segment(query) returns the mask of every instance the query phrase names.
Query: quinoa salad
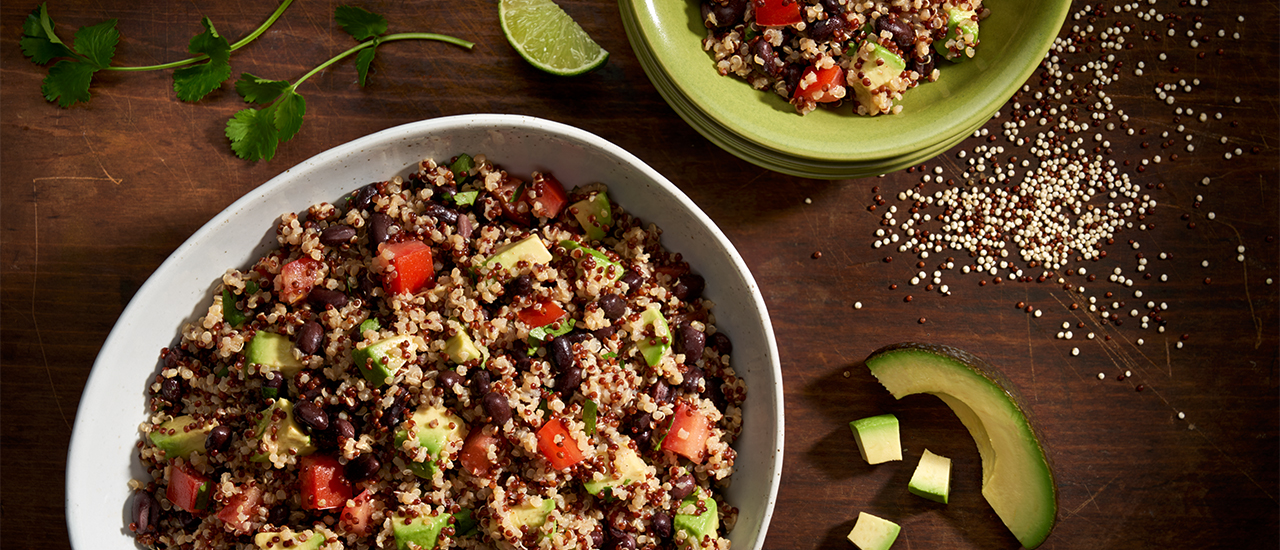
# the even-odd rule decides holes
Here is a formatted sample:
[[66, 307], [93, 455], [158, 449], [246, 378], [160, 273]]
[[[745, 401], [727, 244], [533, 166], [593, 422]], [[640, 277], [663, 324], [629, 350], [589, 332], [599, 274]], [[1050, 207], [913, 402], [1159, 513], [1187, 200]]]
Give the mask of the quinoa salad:
[[275, 233], [279, 245], [246, 269], [225, 272], [204, 315], [183, 327], [177, 344], [161, 350], [159, 371], [148, 384], [150, 410], [136, 451], [151, 479], [134, 479], [129, 528], [143, 548], [294, 549], [572, 548], [725, 549], [738, 513], [722, 496], [734, 467], [746, 388], [730, 365], [731, 341], [716, 329], [712, 303], [701, 296], [706, 283], [679, 254], [663, 249], [658, 228], [644, 223], [610, 200], [605, 184], [589, 183], [567, 190], [551, 173], [509, 174], [484, 156], [459, 155], [442, 164], [428, 158], [410, 175], [363, 186], [340, 200], [281, 216]]
[[900, 114], [902, 106], [897, 103], [906, 91], [922, 83], [939, 79], [938, 60], [959, 61], [973, 57], [979, 44], [978, 25], [989, 13], [978, 0], [701, 0], [701, 18], [708, 30], [702, 47], [712, 55], [720, 75], [732, 75], [747, 81], [753, 88], [775, 92], [788, 100], [802, 116], [814, 110], [821, 102], [835, 108], [848, 101], [858, 115]]

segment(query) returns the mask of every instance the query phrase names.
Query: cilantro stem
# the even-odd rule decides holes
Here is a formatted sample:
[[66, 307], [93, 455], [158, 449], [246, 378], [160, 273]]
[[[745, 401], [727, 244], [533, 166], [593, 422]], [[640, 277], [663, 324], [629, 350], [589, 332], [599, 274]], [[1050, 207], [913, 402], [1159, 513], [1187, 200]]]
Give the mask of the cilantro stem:
[[[278, 20], [294, 0], [284, 0], [265, 22], [250, 34], [230, 46], [230, 51], [234, 51], [252, 42], [263, 34]], [[202, 54], [191, 58], [162, 64], [146, 66], [108, 66], [105, 70], [128, 72], [159, 70], [181, 67], [205, 60], [208, 56]]]
[[289, 90], [295, 90], [305, 81], [322, 70], [356, 52], [382, 43], [403, 40], [432, 40], [444, 42], [468, 49], [473, 48], [474, 43], [451, 36], [433, 33], [396, 33], [371, 39], [356, 45], [316, 67], [301, 77], [290, 86]]

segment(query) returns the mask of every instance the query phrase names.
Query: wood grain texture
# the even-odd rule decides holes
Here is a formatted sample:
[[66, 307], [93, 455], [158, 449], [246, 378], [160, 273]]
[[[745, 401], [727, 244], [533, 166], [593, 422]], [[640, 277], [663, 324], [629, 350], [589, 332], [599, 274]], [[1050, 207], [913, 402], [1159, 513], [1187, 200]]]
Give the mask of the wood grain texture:
[[[17, 45], [22, 21], [35, 3], [5, 2], [0, 12], [0, 306], [0, 538], [7, 548], [67, 548], [63, 502], [65, 456], [79, 397], [98, 349], [130, 297], [172, 250], [229, 203], [294, 164], [359, 136], [419, 119], [478, 112], [525, 114], [572, 124], [616, 142], [670, 178], [715, 220], [750, 265], [769, 307], [782, 359], [787, 425], [784, 476], [765, 548], [851, 548], [844, 538], [860, 510], [883, 516], [904, 526], [895, 548], [1015, 548], [1019, 546], [980, 495], [980, 463], [965, 429], [939, 400], [921, 395], [895, 402], [868, 374], [860, 361], [881, 345], [904, 341], [940, 342], [969, 350], [1002, 369], [1021, 393], [1044, 435], [1059, 484], [1059, 523], [1043, 548], [1275, 548], [1280, 542], [1280, 301], [1273, 278], [1280, 278], [1280, 104], [1280, 20], [1276, 3], [1215, 0], [1205, 8], [1159, 0], [1158, 12], [1181, 16], [1180, 34], [1200, 16], [1207, 41], [1195, 50], [1184, 35], [1168, 37], [1166, 24], [1113, 13], [1095, 25], [1121, 19], [1163, 38], [1161, 42], [1128, 35], [1137, 47], [1117, 54], [1123, 76], [1107, 93], [1145, 135], [1110, 133], [1113, 160], [1161, 206], [1145, 221], [1155, 227], [1122, 231], [1102, 261], [1084, 263], [1099, 279], [1086, 285], [1101, 305], [1125, 301], [1120, 327], [1069, 305], [1084, 300], [1058, 283], [994, 283], [991, 276], [947, 272], [950, 297], [907, 284], [918, 270], [911, 254], [870, 247], [883, 210], [867, 212], [877, 193], [902, 208], [895, 195], [922, 182], [920, 171], [859, 180], [819, 181], [788, 177], [753, 166], [715, 147], [682, 121], [654, 90], [629, 45], [615, 3], [601, 0], [560, 2], [612, 56], [599, 71], [576, 78], [556, 78], [531, 68], [508, 46], [498, 27], [496, 1], [475, 2], [372, 1], [359, 4], [389, 17], [392, 31], [433, 31], [473, 40], [472, 52], [439, 43], [399, 42], [381, 47], [367, 88], [358, 87], [353, 63], [339, 63], [302, 86], [309, 110], [302, 131], [269, 162], [249, 163], [233, 157], [223, 133], [224, 122], [243, 105], [230, 83], [195, 105], [174, 98], [169, 72], [98, 74], [91, 102], [64, 110], [41, 99], [43, 69], [24, 59]], [[204, 15], [233, 40], [251, 31], [275, 7], [272, 3], [53, 0], [48, 7], [65, 38], [77, 27], [117, 17], [122, 38], [114, 63], [139, 66], [179, 59]], [[337, 2], [297, 1], [268, 33], [232, 56], [233, 71], [289, 80], [351, 45], [330, 17]], [[900, 415], [906, 461], [871, 467], [859, 460], [847, 422], [884, 411]], [[952, 502], [944, 506], [915, 497], [904, 488], [924, 448], [954, 459]], [[1126, 312], [1149, 300], [1168, 304], [1166, 333], [1143, 328]], [[926, 164], [955, 172], [985, 139], [978, 137]], [[1166, 105], [1154, 88], [1195, 79], [1202, 83]], [[1105, 281], [1114, 267], [1138, 281], [1132, 289]], [[1139, 251], [1149, 259], [1152, 281], [1135, 271]], [[1179, 106], [1210, 114], [1206, 123], [1174, 111]], [[1009, 111], [985, 127], [998, 137]], [[1064, 321], [1073, 326], [1074, 340], [1057, 339]], [[1020, 301], [1044, 312], [1039, 318], [1014, 307]], [[1194, 134], [1195, 153], [1185, 151], [1186, 133]], [[1157, 153], [1164, 161], [1137, 167]]]

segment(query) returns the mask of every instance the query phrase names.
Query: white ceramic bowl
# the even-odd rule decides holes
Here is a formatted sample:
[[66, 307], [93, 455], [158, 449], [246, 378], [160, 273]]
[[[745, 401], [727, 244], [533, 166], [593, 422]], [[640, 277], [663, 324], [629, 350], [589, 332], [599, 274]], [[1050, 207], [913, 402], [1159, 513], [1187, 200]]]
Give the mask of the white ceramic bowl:
[[507, 115], [470, 115], [433, 119], [392, 128], [328, 150], [290, 169], [238, 200], [192, 235], [153, 274], [129, 303], [101, 349], [82, 396], [69, 449], [66, 482], [66, 515], [72, 547], [82, 550], [136, 550], [128, 529], [131, 501], [128, 480], [148, 478], [136, 456], [137, 428], [146, 418], [146, 384], [157, 371], [159, 350], [175, 341], [182, 324], [198, 316], [211, 300], [214, 285], [227, 268], [247, 266], [275, 245], [274, 228], [281, 213], [300, 211], [319, 201], [334, 201], [360, 185], [410, 173], [422, 158], [445, 159], [460, 153], [484, 153], [513, 173], [527, 174], [534, 170], [551, 171], [568, 186], [600, 181], [609, 185], [611, 197], [630, 211], [662, 228], [664, 246], [683, 255], [707, 281], [706, 297], [716, 303], [717, 326], [734, 339], [733, 365], [748, 387], [742, 434], [736, 445], [738, 466], [726, 499], [741, 510], [738, 523], [729, 536], [736, 550], [762, 548], [780, 480], [783, 455], [783, 398], [780, 365], [768, 314], [756, 283], [734, 247], [707, 216], [671, 182], [625, 150], [584, 130], [536, 118]]

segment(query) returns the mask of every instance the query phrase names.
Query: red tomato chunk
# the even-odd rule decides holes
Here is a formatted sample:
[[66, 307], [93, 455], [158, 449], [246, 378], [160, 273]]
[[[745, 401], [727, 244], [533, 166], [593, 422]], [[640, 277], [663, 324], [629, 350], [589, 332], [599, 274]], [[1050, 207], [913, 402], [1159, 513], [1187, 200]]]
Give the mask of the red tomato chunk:
[[548, 325], [564, 317], [566, 312], [556, 303], [548, 298], [544, 298], [527, 308], [521, 310], [518, 314], [521, 321], [531, 328], [535, 328]]
[[430, 247], [420, 241], [413, 240], [397, 243], [380, 245], [379, 250], [379, 260], [385, 261], [395, 268], [393, 272], [384, 277], [384, 288], [392, 294], [416, 293], [434, 279], [434, 265]]
[[488, 459], [488, 449], [499, 444], [500, 440], [497, 436], [486, 432], [483, 426], [472, 429], [465, 440], [459, 455], [459, 461], [464, 469], [473, 476], [486, 477], [495, 465]]
[[218, 512], [217, 517], [226, 523], [230, 528], [239, 533], [247, 533], [251, 530], [250, 519], [254, 513], [255, 508], [261, 505], [262, 489], [255, 485], [250, 485], [228, 500], [224, 507]]
[[567, 203], [568, 197], [563, 185], [550, 174], [540, 173], [535, 173], [530, 188], [530, 192], [526, 192], [526, 198], [530, 205], [530, 210], [534, 215], [544, 218], [555, 218]]
[[372, 494], [366, 488], [348, 505], [344, 507], [340, 517], [341, 524], [350, 532], [360, 535], [369, 534], [370, 520], [373, 510]]
[[275, 281], [276, 289], [282, 301], [291, 304], [295, 304], [306, 298], [315, 284], [321, 267], [320, 262], [305, 256], [283, 266]]
[[557, 418], [548, 421], [537, 431], [538, 447], [539, 451], [555, 469], [560, 470], [567, 468], [581, 461], [583, 457], [577, 446], [577, 442], [571, 436], [563, 421]]
[[806, 97], [818, 102], [824, 103], [837, 101], [841, 99], [832, 92], [835, 88], [844, 86], [845, 72], [838, 64], [829, 68], [821, 69], [811, 66], [804, 71], [800, 82], [805, 82], [811, 73], [816, 75], [816, 81], [808, 86], [798, 87], [795, 93], [796, 97]]
[[210, 481], [205, 477], [185, 466], [175, 465], [171, 467], [169, 486], [166, 491], [166, 498], [177, 507], [188, 512], [204, 512], [209, 506], [211, 486]]
[[755, 19], [757, 24], [763, 26], [783, 26], [798, 23], [802, 20], [801, 11], [801, 3], [797, 0], [753, 0], [755, 11]]
[[299, 479], [303, 509], [322, 510], [343, 507], [353, 494], [350, 482], [346, 480], [343, 467], [336, 458], [326, 455], [309, 455], [299, 459], [300, 474]]
[[685, 403], [679, 403], [674, 411], [669, 432], [663, 441], [662, 448], [683, 456], [698, 464], [703, 462], [706, 452], [706, 441], [710, 434], [710, 422], [703, 413]]

